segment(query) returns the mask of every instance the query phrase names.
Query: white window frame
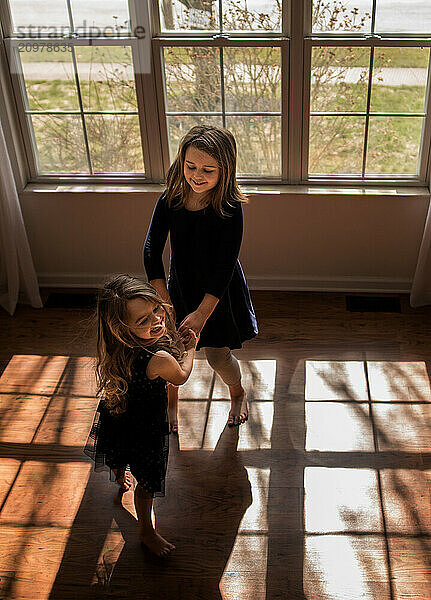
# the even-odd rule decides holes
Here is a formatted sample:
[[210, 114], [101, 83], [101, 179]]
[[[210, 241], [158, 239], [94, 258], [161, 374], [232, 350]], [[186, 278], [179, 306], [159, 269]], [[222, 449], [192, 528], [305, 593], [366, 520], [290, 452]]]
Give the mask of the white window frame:
[[[431, 35], [368, 34], [364, 33], [319, 34], [311, 33], [311, 20], [312, 0], [290, 0], [283, 11], [281, 32], [241, 32], [237, 33], [187, 32], [161, 32], [158, 0], [129, 0], [132, 29], [145, 21], [146, 12], [150, 9], [152, 54], [150, 72], [142, 73], [142, 69], [135, 69], [135, 80], [144, 160], [146, 171], [145, 175], [82, 175], [74, 176], [62, 175], [42, 176], [37, 173], [36, 161], [24, 106], [22, 89], [23, 81], [19, 74], [10, 74], [13, 90], [15, 109], [20, 125], [27, 163], [24, 167], [28, 183], [139, 183], [162, 183], [170, 162], [164, 88], [162, 51], [164, 47], [195, 45], [210, 47], [267, 46], [279, 47], [281, 51], [282, 72], [281, 87], [281, 177], [238, 178], [242, 185], [329, 186], [383, 187], [388, 186], [413, 187], [429, 185], [431, 170], [431, 114], [430, 71], [428, 77], [425, 123], [421, 142], [419, 176], [378, 175], [354, 178], [342, 175], [326, 176], [307, 176], [311, 58], [312, 48], [316, 46], [419, 47], [431, 47]], [[114, 39], [82, 37], [66, 38], [63, 43], [74, 45], [131, 45], [135, 65], [143, 64], [147, 47], [143, 41], [129, 36]], [[0, 4], [0, 15], [5, 45], [11, 35], [11, 18], [7, 1]], [[57, 42], [51, 38], [37, 38], [38, 43]], [[23, 42], [37, 42], [33, 38], [19, 38]]]

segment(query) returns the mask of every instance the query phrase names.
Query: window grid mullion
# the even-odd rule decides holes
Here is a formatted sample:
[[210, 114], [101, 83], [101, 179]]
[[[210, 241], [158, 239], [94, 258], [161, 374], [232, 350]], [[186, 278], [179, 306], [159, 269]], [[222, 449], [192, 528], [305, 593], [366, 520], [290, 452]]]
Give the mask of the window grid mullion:
[[271, 116], [278, 117], [282, 116], [280, 112], [269, 112], [247, 111], [229, 111], [223, 110], [221, 111], [205, 111], [166, 111], [166, 114], [170, 116], [223, 116], [223, 114], [230, 116]]
[[219, 29], [220, 33], [223, 33], [223, 5], [222, 0], [218, 0], [219, 12]]
[[420, 150], [421, 152], [419, 164], [419, 177], [425, 181], [430, 185], [431, 167], [431, 90], [431, 53], [430, 51], [428, 66], [427, 84], [426, 95], [425, 117], [423, 125]]
[[303, 123], [306, 112], [303, 102], [304, 76], [304, 45], [303, 41], [304, 25], [304, 2], [301, 0], [291, 0], [290, 4], [291, 16], [291, 37], [289, 53], [289, 133], [288, 141], [289, 146], [289, 164], [288, 181], [292, 184], [299, 184], [302, 178], [302, 133], [304, 128]]
[[80, 114], [83, 131], [86, 153], [89, 170], [91, 175], [94, 174], [92, 162], [89, 145], [88, 138], [87, 129], [85, 120], [83, 103], [82, 98], [81, 89], [78, 72], [76, 58], [75, 49], [76, 48], [72, 47], [72, 60], [74, 72], [75, 81], [77, 88], [78, 101], [80, 110]]
[[374, 63], [374, 47], [371, 47], [370, 52], [369, 68], [368, 85], [367, 94], [366, 113], [365, 120], [364, 143], [363, 151], [362, 168], [362, 178], [366, 177], [365, 176], [366, 164], [367, 157], [369, 128], [370, 110], [371, 101], [372, 85]]
[[281, 50], [281, 126], [281, 179], [283, 183], [287, 183], [289, 175], [289, 68], [290, 46], [290, 42], [282, 45]]
[[169, 167], [170, 161], [168, 126], [166, 115], [167, 113], [167, 107], [166, 84], [163, 76], [164, 68], [164, 62], [163, 47], [155, 44], [153, 39], [153, 67], [155, 75], [154, 88], [155, 86], [155, 105], [153, 108], [153, 113], [156, 119], [154, 123], [157, 126], [160, 143], [160, 157], [158, 166], [157, 177], [158, 180], [163, 180], [165, 175]]
[[135, 77], [136, 94], [138, 106], [139, 120], [146, 177], [155, 182], [161, 181], [163, 177], [162, 143], [160, 137], [158, 102], [156, 86], [157, 86], [157, 66], [153, 56], [151, 36], [152, 32], [160, 29], [159, 12], [154, 10], [154, 6], [157, 6], [157, 0], [151, 0], [153, 10], [149, 12], [150, 0], [129, 0], [129, 9], [132, 32], [142, 26], [145, 30], [145, 37], [134, 40], [133, 51], [133, 57]]
[[336, 37], [330, 38], [326, 35], [321, 37], [315, 34], [311, 36], [306, 36], [306, 40], [312, 42], [313, 46], [348, 47], [408, 47], [431, 47], [431, 37], [423, 38], [416, 36], [402, 38], [390, 37], [384, 38], [381, 36], [376, 37], [360, 35], [356, 35], [351, 37]]
[[302, 142], [301, 155], [301, 182], [307, 181], [309, 177], [308, 171], [309, 155], [309, 134], [311, 111], [311, 72], [312, 50], [313, 47], [309, 39], [304, 41], [304, 69], [303, 110]]
[[[224, 60], [223, 49], [221, 46], [219, 49], [220, 73], [220, 90], [221, 96], [222, 118], [222, 124], [225, 129], [226, 127], [226, 111], [225, 94], [224, 71]], [[222, 1], [220, 0], [220, 5]]]
[[373, 0], [372, 10], [371, 25], [371, 34], [373, 35], [375, 34], [375, 30], [376, 12], [376, 6], [377, 0]]
[[67, 8], [69, 20], [70, 28], [71, 28], [70, 31], [73, 32], [75, 31], [74, 22], [71, 4], [71, 0], [67, 0]]
[[9, 4], [9, 2], [0, 2], [0, 32], [3, 38], [8, 38], [12, 36], [13, 29], [12, 22], [12, 16]]

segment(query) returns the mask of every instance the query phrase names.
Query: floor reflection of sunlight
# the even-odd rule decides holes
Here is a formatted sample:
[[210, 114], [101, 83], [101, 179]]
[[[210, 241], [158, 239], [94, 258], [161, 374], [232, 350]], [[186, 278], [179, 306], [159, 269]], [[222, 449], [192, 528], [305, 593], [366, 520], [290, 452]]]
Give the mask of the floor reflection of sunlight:
[[[201, 449], [210, 450], [214, 449], [226, 424], [230, 407], [229, 392], [228, 388], [219, 377], [215, 377], [214, 372], [205, 360], [196, 360], [193, 373], [188, 382], [180, 388], [179, 414], [180, 428], [179, 444], [181, 450]], [[267, 449], [271, 448], [271, 440], [274, 410], [274, 399], [276, 368], [276, 360], [259, 360], [255, 361], [239, 361], [243, 378], [243, 385], [247, 392], [249, 401], [249, 418], [248, 423], [240, 428], [238, 450], [246, 450]]]
[[238, 532], [254, 532], [264, 534], [268, 532], [268, 517], [267, 513], [268, 495], [270, 472], [270, 468], [259, 468], [246, 466], [248, 477], [252, 490], [252, 503], [246, 511], [241, 521]]
[[[30, 600], [35, 597], [34, 591], [37, 587], [37, 598], [41, 600], [48, 598], [67, 544], [71, 528], [83, 497], [89, 476], [91, 465], [84, 463], [64, 463], [27, 461], [23, 465], [11, 489], [0, 516], [0, 546], [9, 549], [8, 555], [3, 555], [2, 569], [11, 573], [20, 574], [11, 581], [2, 583], [10, 585], [8, 597], [24, 598]], [[29, 578], [33, 582], [33, 586], [29, 586]]]
[[[274, 401], [275, 382], [276, 376], [277, 360], [269, 360], [239, 361], [242, 377], [242, 384], [247, 393], [250, 400], [270, 401]], [[218, 376], [214, 388], [213, 399], [218, 399], [229, 398], [228, 388]]]
[[[14, 355], [0, 377], [0, 396], [2, 400], [2, 425], [0, 431], [0, 441], [6, 445], [5, 451], [13, 456], [15, 444], [20, 454], [25, 456], [24, 460], [3, 458], [0, 470], [3, 502], [0, 517], [0, 544], [9, 551], [3, 558], [2, 569], [9, 574], [0, 582], [0, 594], [30, 600], [48, 598], [63, 556], [75, 518], [83, 498], [92, 465], [68, 455], [67, 446], [81, 449], [86, 439], [96, 400], [93, 396], [94, 386], [90, 384], [92, 359], [87, 357]], [[57, 454], [62, 447], [60, 460]]]
[[382, 526], [378, 493], [378, 485], [376, 473], [373, 469], [355, 469], [341, 468], [307, 467], [304, 474], [304, 486], [305, 496], [304, 501], [305, 527], [306, 533], [338, 532], [343, 531], [356, 532], [382, 532]]
[[363, 361], [312, 361], [306, 360], [305, 401], [342, 400], [368, 401], [368, 397], [364, 366]]
[[31, 443], [43, 417], [50, 400], [50, 395], [41, 396], [26, 394], [11, 394], [9, 395], [0, 395], [3, 411], [0, 432], [0, 441], [5, 442], [25, 444]]
[[392, 600], [389, 585], [387, 581], [388, 575], [385, 560], [385, 546], [383, 538], [328, 535], [320, 536], [310, 535], [305, 538], [304, 557], [304, 590], [307, 600], [383, 600]]
[[431, 402], [431, 389], [425, 362], [367, 361], [370, 384], [370, 392], [372, 401], [382, 401]]
[[[406, 587], [398, 566], [415, 542], [410, 536], [424, 536], [430, 526], [428, 472], [412, 468], [396, 468], [403, 465], [399, 452], [428, 452], [431, 391], [425, 362], [375, 361], [307, 361], [305, 369], [305, 394], [306, 448], [308, 462], [335, 458], [336, 453], [346, 453], [349, 467], [307, 466], [304, 472], [304, 512], [305, 534], [303, 583], [307, 600], [375, 600], [394, 600], [394, 586], [398, 592]], [[425, 561], [415, 556], [416, 563], [411, 572], [421, 581], [415, 570], [425, 568]], [[389, 467], [376, 469], [381, 461]], [[406, 536], [399, 539], [394, 533]]]
[[[252, 489], [253, 501], [246, 511], [241, 521], [232, 551], [226, 565], [220, 583], [220, 590], [223, 598], [241, 600], [246, 597], [251, 598], [260, 598], [265, 597], [264, 591], [266, 584], [268, 548], [268, 518], [267, 511], [270, 468], [258, 468], [246, 466], [248, 476]], [[241, 576], [243, 572], [245, 576], [243, 582]]]
[[341, 452], [352, 451], [374, 451], [374, 443], [372, 427], [369, 417], [369, 408], [368, 404], [333, 402], [308, 402], [305, 407], [306, 431], [306, 451], [337, 451]]
[[39, 395], [46, 394], [51, 394], [55, 391], [67, 365], [69, 357], [64, 356], [14, 355], [4, 370], [0, 378], [0, 393], [10, 393], [35, 394]]

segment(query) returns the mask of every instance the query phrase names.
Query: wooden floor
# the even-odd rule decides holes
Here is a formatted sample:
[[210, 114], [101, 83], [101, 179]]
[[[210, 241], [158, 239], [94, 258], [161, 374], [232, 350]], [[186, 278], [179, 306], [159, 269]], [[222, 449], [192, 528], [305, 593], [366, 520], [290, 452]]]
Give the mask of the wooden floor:
[[410, 310], [407, 296], [401, 296], [402, 313], [348, 313], [344, 294], [254, 293], [261, 334], [238, 352], [250, 400], [250, 421], [238, 431], [224, 429], [228, 409], [227, 390], [199, 356], [191, 379], [181, 390], [179, 438], [172, 438], [166, 497], [156, 501], [157, 524], [162, 534], [177, 545], [175, 554], [164, 562], [142, 552], [137, 542], [132, 493], [125, 494], [123, 508], [113, 503], [117, 487], [108, 481], [106, 472], [96, 474], [82, 451], [96, 409], [89, 310], [20, 308], [14, 317], [0, 313], [0, 391], [2, 406], [0, 487], [1, 503], [0, 599], [55, 599], [124, 598], [158, 600], [360, 600], [427, 600], [431, 599], [430, 550], [430, 426], [431, 308]]

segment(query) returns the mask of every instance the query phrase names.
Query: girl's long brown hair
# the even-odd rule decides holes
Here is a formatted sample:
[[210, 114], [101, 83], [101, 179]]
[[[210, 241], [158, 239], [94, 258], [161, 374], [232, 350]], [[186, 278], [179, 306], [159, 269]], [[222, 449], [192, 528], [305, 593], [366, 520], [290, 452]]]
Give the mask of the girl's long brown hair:
[[168, 206], [178, 207], [182, 206], [190, 188], [184, 176], [184, 169], [185, 155], [187, 148], [191, 146], [208, 154], [217, 161], [220, 171], [219, 181], [212, 191], [210, 202], [216, 212], [221, 216], [226, 216], [225, 206], [232, 206], [234, 202], [247, 202], [247, 198], [239, 188], [236, 179], [236, 172], [237, 150], [235, 139], [231, 132], [227, 129], [204, 125], [192, 127], [181, 140], [177, 155], [169, 169], [167, 176], [167, 182], [166, 199]]
[[[99, 292], [96, 311], [97, 329], [96, 367], [97, 395], [103, 394], [105, 406], [111, 413], [116, 414], [124, 412], [127, 407], [127, 399], [128, 383], [131, 377], [131, 366], [140, 349], [145, 348], [154, 353], [162, 349], [167, 351], [181, 362], [184, 352], [184, 347], [179, 338], [169, 309], [170, 305], [165, 304], [154, 288], [138, 279], [125, 274], [121, 274], [110, 277]], [[166, 333], [155, 342], [143, 340], [135, 335], [128, 324], [127, 302], [135, 298], [141, 298], [146, 301], [164, 308], [166, 319]]]

